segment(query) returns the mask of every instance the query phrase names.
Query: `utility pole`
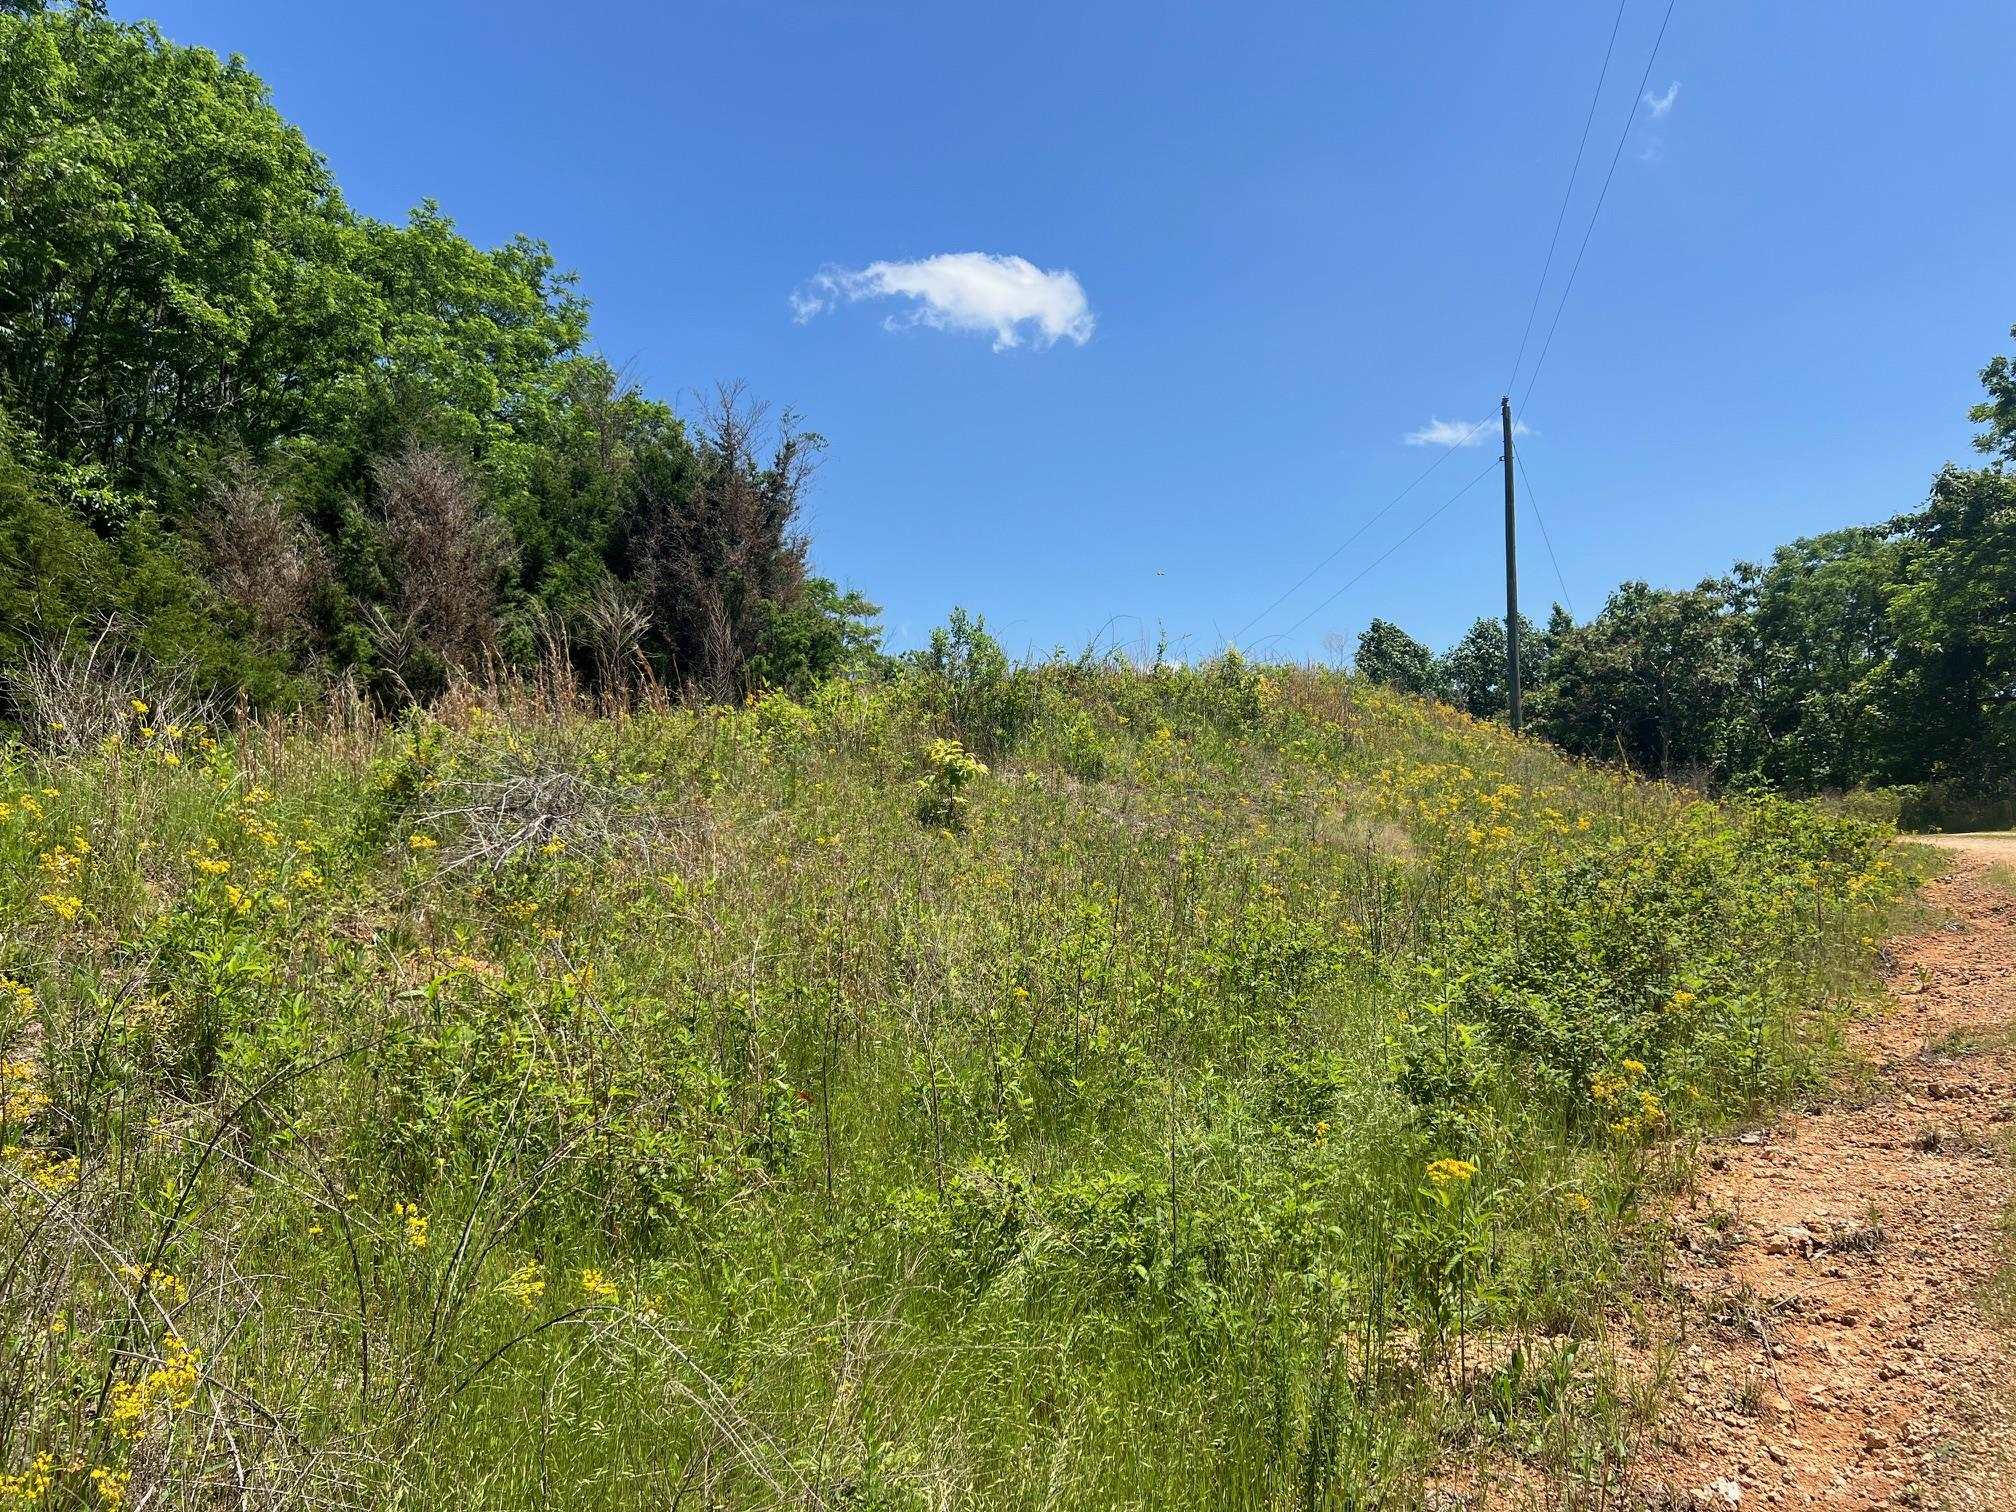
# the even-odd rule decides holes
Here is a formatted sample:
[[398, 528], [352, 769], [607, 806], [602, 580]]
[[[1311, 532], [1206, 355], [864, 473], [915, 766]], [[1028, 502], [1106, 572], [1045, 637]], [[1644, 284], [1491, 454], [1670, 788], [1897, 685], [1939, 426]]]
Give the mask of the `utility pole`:
[[1523, 709], [1520, 662], [1520, 635], [1517, 578], [1515, 493], [1514, 486], [1513, 424], [1509, 396], [1501, 398], [1505, 525], [1507, 667], [1510, 723], [1512, 731], [1519, 734], [1523, 728]]

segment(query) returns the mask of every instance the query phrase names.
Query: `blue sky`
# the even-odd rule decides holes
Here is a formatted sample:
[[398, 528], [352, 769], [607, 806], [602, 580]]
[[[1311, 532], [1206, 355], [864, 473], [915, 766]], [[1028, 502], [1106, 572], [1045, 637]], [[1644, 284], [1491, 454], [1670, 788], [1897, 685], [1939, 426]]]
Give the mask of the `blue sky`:
[[[1405, 439], [1435, 420], [1479, 421], [1505, 388], [1616, 9], [1612, 0], [1506, 4], [816, 4], [356, 0], [312, 6], [258, 0], [150, 0], [139, 8], [176, 40], [243, 54], [331, 163], [353, 205], [389, 218], [429, 195], [486, 245], [521, 230], [546, 239], [593, 300], [598, 345], [674, 403], [726, 377], [801, 413], [833, 443], [810, 518], [818, 568], [881, 601], [892, 645], [915, 645], [955, 602], [980, 611], [1015, 652], [1165, 635], [1192, 655], [1211, 652], [1362, 525], [1439, 454]], [[1627, 112], [1632, 131], [1524, 420], [1523, 452], [1573, 606], [1585, 618], [1623, 578], [1682, 585], [1794, 537], [1911, 508], [1941, 461], [1966, 457], [1977, 372], [2016, 322], [2016, 207], [1999, 168], [2016, 21], [2005, 0], [1824, 7], [1679, 0], [1644, 94], [1638, 89], [1664, 0], [1629, 0], [1533, 346], [1537, 347]], [[1496, 445], [1461, 450], [1240, 641], [1303, 657], [1381, 614], [1440, 644], [1502, 605], [1500, 491], [1489, 476], [1355, 585], [1275, 641], [1493, 460]], [[1521, 581], [1536, 619], [1562, 591], [1527, 515]], [[932, 262], [962, 252], [1027, 260], [1020, 284], [999, 265]]]

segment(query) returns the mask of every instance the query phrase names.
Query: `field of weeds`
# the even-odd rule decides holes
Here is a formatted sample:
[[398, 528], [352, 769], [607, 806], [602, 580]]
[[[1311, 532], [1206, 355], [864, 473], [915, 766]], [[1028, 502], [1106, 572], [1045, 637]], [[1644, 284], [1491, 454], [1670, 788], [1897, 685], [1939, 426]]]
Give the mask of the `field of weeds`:
[[1558, 1484], [1605, 1484], [1652, 1405], [1605, 1368], [1602, 1336], [1645, 1286], [1660, 1240], [1641, 1209], [1683, 1159], [1689, 1132], [1808, 1086], [1866, 975], [1883, 906], [1902, 889], [1876, 827], [1771, 799], [1722, 805], [1575, 764], [1449, 711], [1313, 671], [1259, 671], [1230, 658], [1198, 669], [1053, 666], [978, 678], [957, 670], [734, 707], [594, 718], [532, 699], [450, 699], [430, 715], [224, 730], [178, 725], [136, 688], [117, 727], [82, 749], [0, 756], [0, 1507], [1406, 1506], [1437, 1467], [1488, 1451]]

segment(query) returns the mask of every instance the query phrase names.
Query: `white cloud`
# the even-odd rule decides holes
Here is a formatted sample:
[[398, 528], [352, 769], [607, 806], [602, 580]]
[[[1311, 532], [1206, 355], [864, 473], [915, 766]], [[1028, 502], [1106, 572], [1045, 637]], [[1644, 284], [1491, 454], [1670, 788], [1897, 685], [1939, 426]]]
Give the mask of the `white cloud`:
[[[1403, 439], [1410, 446], [1451, 448], [1476, 446], [1489, 441], [1495, 443], [1501, 439], [1502, 422], [1499, 416], [1494, 415], [1481, 422], [1472, 422], [1431, 418], [1427, 424], [1407, 434]], [[1530, 430], [1523, 420], [1514, 420], [1513, 432], [1515, 436], [1530, 434]]]
[[857, 270], [826, 268], [789, 295], [795, 321], [803, 323], [841, 303], [880, 298], [912, 300], [911, 308], [884, 321], [889, 330], [918, 325], [944, 331], [991, 334], [995, 351], [1021, 346], [1025, 340], [1046, 348], [1065, 338], [1081, 346], [1092, 337], [1096, 321], [1082, 286], [1069, 270], [1043, 270], [1020, 256], [967, 252], [942, 254], [914, 261], [877, 261]]
[[1647, 106], [1650, 116], [1654, 120], [1663, 119], [1674, 107], [1681, 84], [1677, 81], [1673, 81], [1662, 95], [1655, 95], [1649, 92], [1643, 95], [1643, 103]]

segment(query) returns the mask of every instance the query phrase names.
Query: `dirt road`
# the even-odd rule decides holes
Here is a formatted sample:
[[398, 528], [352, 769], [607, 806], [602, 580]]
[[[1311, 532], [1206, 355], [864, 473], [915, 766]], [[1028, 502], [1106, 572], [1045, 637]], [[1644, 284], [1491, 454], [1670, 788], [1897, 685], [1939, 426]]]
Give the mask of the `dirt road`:
[[2016, 838], [1947, 836], [1932, 842], [1955, 852], [1952, 870], [1925, 889], [1938, 915], [1922, 933], [1891, 945], [1890, 1005], [1850, 1030], [1874, 1075], [1817, 1112], [1705, 1146], [1697, 1186], [1676, 1217], [1681, 1240], [1671, 1276], [1683, 1294], [1682, 1322], [1673, 1336], [1673, 1399], [1635, 1476], [1640, 1506], [2016, 1508], [2016, 1355], [2007, 1332], [2008, 1207], [2016, 1190], [2016, 897], [1988, 877], [1990, 865], [2016, 865]]

